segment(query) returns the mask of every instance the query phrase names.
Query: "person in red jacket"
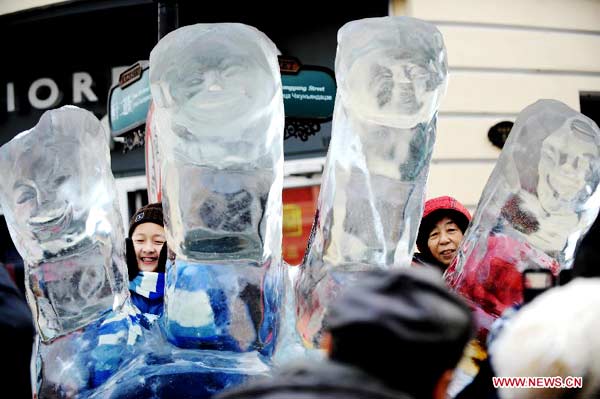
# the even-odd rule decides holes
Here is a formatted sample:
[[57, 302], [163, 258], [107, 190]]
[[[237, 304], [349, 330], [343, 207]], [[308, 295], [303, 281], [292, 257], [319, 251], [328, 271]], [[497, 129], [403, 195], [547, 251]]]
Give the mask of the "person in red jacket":
[[471, 219], [471, 214], [459, 201], [452, 197], [448, 196], [443, 196], [431, 199], [426, 202], [416, 242], [419, 253], [414, 256], [414, 263], [424, 263], [436, 266], [443, 272], [452, 262], [456, 255], [458, 248]]

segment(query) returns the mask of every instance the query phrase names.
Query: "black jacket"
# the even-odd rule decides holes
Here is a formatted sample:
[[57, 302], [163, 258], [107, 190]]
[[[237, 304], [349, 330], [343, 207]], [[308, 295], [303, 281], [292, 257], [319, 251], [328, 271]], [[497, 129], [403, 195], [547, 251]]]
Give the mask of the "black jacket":
[[375, 378], [353, 367], [330, 361], [323, 361], [309, 364], [301, 364], [282, 370], [269, 379], [258, 380], [222, 393], [215, 398], [220, 399], [307, 399], [311, 398], [330, 399], [411, 399], [408, 395], [391, 389]]
[[3, 371], [0, 378], [4, 393], [13, 398], [31, 398], [30, 367], [33, 339], [35, 332], [29, 308], [20, 292], [9, 276], [4, 266], [0, 262], [0, 340], [3, 344]]

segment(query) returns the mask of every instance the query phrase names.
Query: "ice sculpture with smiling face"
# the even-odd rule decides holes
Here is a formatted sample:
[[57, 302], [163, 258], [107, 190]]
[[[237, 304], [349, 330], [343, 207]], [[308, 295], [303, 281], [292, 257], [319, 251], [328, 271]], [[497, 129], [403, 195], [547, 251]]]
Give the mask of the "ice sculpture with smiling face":
[[406, 17], [385, 17], [359, 20], [348, 23], [339, 30], [336, 60], [336, 77], [338, 85], [331, 140], [312, 237], [296, 287], [296, 297], [299, 329], [307, 344], [318, 345], [321, 329], [321, 321], [328, 302], [335, 296], [339, 287], [358, 277], [357, 271], [375, 268], [409, 265], [422, 211], [425, 186], [435, 136], [436, 114], [446, 86], [447, 67], [446, 52], [441, 34], [432, 24]]
[[[13, 240], [25, 262], [27, 296], [42, 338], [48, 340], [82, 327], [108, 309], [119, 307], [127, 296], [122, 240], [122, 226], [114, 196], [115, 192], [108, 151], [107, 138], [98, 120], [87, 111], [69, 106], [46, 112], [35, 127], [18, 135], [0, 149], [0, 164], [5, 173], [0, 185], [0, 199]], [[107, 151], [96, 151], [104, 147]]]
[[273, 248], [279, 251], [278, 224], [269, 223], [265, 216], [277, 210], [277, 195], [271, 182], [282, 178], [275, 172], [282, 162], [280, 130], [284, 119], [280, 80], [275, 47], [265, 35], [253, 28], [240, 24], [200, 24], [181, 28], [161, 40], [150, 55], [150, 78], [155, 110], [154, 118], [161, 150], [165, 153], [161, 160], [164, 201], [168, 227], [167, 240], [180, 260], [208, 260], [261, 264], [268, 259]]
[[526, 108], [520, 113], [484, 190], [471, 225], [465, 236], [454, 264], [446, 272], [446, 278], [450, 285], [469, 300], [476, 311], [481, 335], [485, 334], [493, 320], [506, 308], [522, 301], [522, 271], [527, 268], [543, 268], [551, 270], [555, 275], [562, 269], [569, 269], [572, 265], [575, 250], [596, 217], [600, 208], [600, 130], [592, 120], [555, 100], [540, 100]]
[[120, 307], [127, 296], [121, 219], [115, 197], [115, 186], [111, 171], [107, 137], [98, 120], [89, 112], [75, 107], [68, 106], [55, 110], [46, 112], [35, 127], [20, 134], [0, 148], [0, 166], [5, 172], [0, 184], [0, 198], [12, 238], [25, 263], [27, 296], [42, 338], [49, 340], [84, 326], [109, 309]]
[[281, 82], [275, 46], [263, 33], [247, 25], [231, 23], [189, 25], [170, 33], [157, 44], [150, 55], [150, 79], [154, 105], [154, 125], [160, 148], [162, 192], [167, 240], [176, 257], [167, 270], [165, 322], [169, 341], [183, 348], [215, 349], [241, 352], [257, 350], [266, 355], [272, 353], [277, 334], [278, 310], [283, 290], [283, 273], [281, 261], [281, 195], [283, 176], [283, 124], [284, 118]]

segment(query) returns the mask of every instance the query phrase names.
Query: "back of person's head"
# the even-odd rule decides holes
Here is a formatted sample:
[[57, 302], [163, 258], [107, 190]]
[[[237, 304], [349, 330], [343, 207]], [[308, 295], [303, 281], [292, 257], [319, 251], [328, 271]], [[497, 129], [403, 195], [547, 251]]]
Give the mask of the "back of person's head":
[[330, 307], [326, 319], [326, 328], [331, 334], [330, 359], [340, 362], [353, 365], [382, 381], [391, 388], [407, 393], [417, 398], [431, 398], [437, 383], [445, 372], [455, 368], [471, 335], [472, 329], [471, 313], [461, 299], [447, 289], [438, 271], [430, 268], [412, 268], [389, 271], [380, 270], [365, 272], [357, 284], [344, 291]]
[[596, 312], [600, 307], [600, 278], [578, 278], [564, 286], [551, 289], [538, 297], [519, 311], [501, 333], [490, 350], [492, 364], [498, 377], [561, 377], [565, 383], [575, 384], [574, 380], [565, 381], [565, 377], [582, 377], [583, 388], [541, 388], [498, 389], [501, 399], [515, 398], [524, 399], [534, 398], [575, 399], [600, 398], [600, 318]]
[[444, 217], [448, 217], [454, 221], [463, 234], [464, 234], [471, 220], [471, 214], [459, 201], [452, 197], [448, 196], [441, 196], [426, 201], [423, 214], [418, 232], [416, 244], [419, 251], [425, 259], [431, 262], [436, 262], [432, 256], [428, 246], [428, 241], [429, 235], [439, 221], [441, 221]]

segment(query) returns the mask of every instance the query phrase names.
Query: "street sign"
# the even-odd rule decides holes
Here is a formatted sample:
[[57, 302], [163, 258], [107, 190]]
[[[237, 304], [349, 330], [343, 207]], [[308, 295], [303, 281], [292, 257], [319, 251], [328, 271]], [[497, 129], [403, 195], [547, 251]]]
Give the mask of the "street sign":
[[326, 68], [314, 67], [304, 67], [294, 74], [282, 73], [282, 83], [285, 113], [286, 117], [308, 119], [331, 120], [333, 113], [336, 90], [336, 83], [332, 72]]
[[151, 96], [149, 80], [149, 67], [147, 61], [140, 61], [129, 68], [122, 73], [119, 78], [119, 84], [112, 87], [109, 93], [108, 104], [109, 127], [113, 136], [119, 136], [140, 128], [145, 125], [147, 115], [151, 100]]
[[297, 58], [290, 56], [279, 56], [278, 60], [281, 74], [284, 105], [286, 119], [301, 120], [321, 123], [332, 119], [336, 92], [336, 83], [333, 71], [325, 67], [308, 65], [302, 65]]

